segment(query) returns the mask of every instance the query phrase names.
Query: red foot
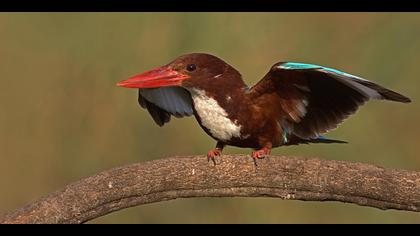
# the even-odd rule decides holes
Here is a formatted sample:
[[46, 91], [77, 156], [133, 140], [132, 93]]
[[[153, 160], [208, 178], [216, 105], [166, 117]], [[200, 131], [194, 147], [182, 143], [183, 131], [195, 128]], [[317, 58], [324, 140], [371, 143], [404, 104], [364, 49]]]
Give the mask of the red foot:
[[253, 151], [251, 155], [254, 161], [254, 164], [257, 165], [256, 160], [257, 159], [261, 159], [265, 158], [265, 156], [270, 154], [270, 149], [266, 147], [265, 147], [261, 149], [256, 151]]
[[215, 158], [216, 156], [220, 156], [221, 154], [221, 150], [216, 148], [217, 149], [210, 150], [207, 155], [208, 161], [212, 160], [215, 165], [216, 165]]
[[270, 149], [268, 148], [262, 148], [262, 149], [257, 151], [253, 151], [251, 155], [253, 157], [251, 158], [258, 159], [263, 159], [265, 156], [270, 154]]

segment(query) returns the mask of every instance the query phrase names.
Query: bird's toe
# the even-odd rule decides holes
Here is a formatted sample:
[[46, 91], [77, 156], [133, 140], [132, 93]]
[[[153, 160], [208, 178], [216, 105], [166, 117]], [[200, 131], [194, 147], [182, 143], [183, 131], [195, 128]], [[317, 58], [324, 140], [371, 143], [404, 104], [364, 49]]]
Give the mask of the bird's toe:
[[209, 162], [210, 160], [216, 165], [215, 157], [219, 156], [221, 155], [221, 151], [218, 149], [212, 149], [214, 150], [210, 150], [207, 154], [207, 158]]

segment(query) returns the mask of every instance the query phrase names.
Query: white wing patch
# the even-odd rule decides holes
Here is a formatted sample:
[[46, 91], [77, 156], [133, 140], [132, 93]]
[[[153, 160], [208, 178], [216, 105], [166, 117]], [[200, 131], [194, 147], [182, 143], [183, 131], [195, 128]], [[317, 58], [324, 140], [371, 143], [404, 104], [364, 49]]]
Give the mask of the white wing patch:
[[[378, 92], [366, 86], [361, 84], [354, 80], [344, 78], [339, 80], [340, 82], [344, 83], [349, 86], [355, 89], [360, 92], [366, 96], [371, 99], [381, 99], [382, 97]], [[360, 79], [359, 77], [358, 79]]]
[[306, 107], [308, 104], [307, 100], [305, 99], [304, 99], [296, 105], [298, 106], [296, 107], [299, 112], [300, 117], [304, 117], [306, 115], [307, 111]]
[[201, 120], [202, 125], [207, 128], [214, 137], [222, 141], [229, 141], [233, 137], [240, 137], [241, 133], [241, 125], [238, 125], [236, 120], [232, 121], [228, 116], [227, 112], [220, 106], [216, 100], [206, 95], [204, 91], [195, 89], [191, 91], [192, 98], [194, 102], [194, 107]]
[[217, 78], [221, 76], [223, 74], [219, 74], [215, 76], [212, 78]]

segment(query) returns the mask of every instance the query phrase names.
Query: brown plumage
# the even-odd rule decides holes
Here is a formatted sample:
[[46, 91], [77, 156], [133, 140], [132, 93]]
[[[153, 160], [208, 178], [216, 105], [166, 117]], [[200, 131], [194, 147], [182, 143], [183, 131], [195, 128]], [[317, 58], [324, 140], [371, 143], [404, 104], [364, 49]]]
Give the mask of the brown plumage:
[[139, 104], [148, 110], [155, 122], [161, 126], [170, 121], [171, 114], [178, 117], [188, 116], [194, 114], [201, 127], [218, 142], [216, 149], [209, 152], [208, 157], [212, 160], [215, 155], [219, 155], [225, 145], [254, 148], [258, 150], [252, 153], [253, 158], [261, 158], [269, 153], [271, 148], [286, 145], [293, 145], [303, 143], [330, 143], [343, 141], [324, 139], [321, 135], [335, 128], [367, 101], [371, 99], [382, 99], [408, 103], [410, 99], [402, 95], [369, 81], [337, 70], [315, 65], [299, 63], [283, 62], [274, 64], [266, 75], [252, 87], [248, 87], [237, 70], [222, 60], [210, 54], [194, 53], [182, 56], [164, 66], [144, 73], [119, 83], [122, 87], [139, 88]]

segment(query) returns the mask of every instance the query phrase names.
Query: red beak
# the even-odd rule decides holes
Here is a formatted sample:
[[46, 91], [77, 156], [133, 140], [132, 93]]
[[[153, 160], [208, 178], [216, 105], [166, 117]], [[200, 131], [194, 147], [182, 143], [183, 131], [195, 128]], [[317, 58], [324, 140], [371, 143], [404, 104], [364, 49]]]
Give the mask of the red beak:
[[117, 83], [117, 86], [129, 88], [155, 88], [167, 86], [180, 86], [183, 80], [184, 80], [190, 77], [182, 74], [165, 66], [154, 69], [150, 70], [138, 75], [132, 77], [126, 80]]

